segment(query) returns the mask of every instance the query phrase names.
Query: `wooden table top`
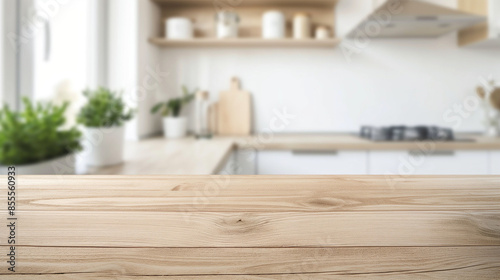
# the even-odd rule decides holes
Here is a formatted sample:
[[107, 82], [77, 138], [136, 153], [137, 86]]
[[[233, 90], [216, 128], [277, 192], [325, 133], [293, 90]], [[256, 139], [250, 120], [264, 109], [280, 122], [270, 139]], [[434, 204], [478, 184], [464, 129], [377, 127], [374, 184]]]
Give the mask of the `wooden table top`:
[[[357, 279], [500, 279], [500, 177], [398, 177], [389, 179], [383, 176], [80, 176], [65, 177], [44, 176], [18, 176], [17, 219], [17, 273], [9, 272], [3, 259], [0, 279], [123, 279], [172, 280]], [[0, 194], [5, 206], [7, 191]], [[7, 252], [6, 243], [2, 239], [3, 253]], [[7, 237], [4, 225], [1, 236]]]

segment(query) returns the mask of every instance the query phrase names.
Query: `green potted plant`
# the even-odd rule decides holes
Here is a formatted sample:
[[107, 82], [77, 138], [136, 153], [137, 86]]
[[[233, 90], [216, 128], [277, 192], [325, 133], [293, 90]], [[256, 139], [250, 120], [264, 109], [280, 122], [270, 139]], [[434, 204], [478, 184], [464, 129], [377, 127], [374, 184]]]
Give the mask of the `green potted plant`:
[[186, 86], [182, 86], [183, 96], [178, 98], [174, 98], [169, 100], [165, 102], [161, 102], [155, 105], [151, 110], [152, 114], [160, 112], [163, 118], [163, 123], [164, 133], [165, 137], [170, 139], [181, 138], [185, 137], [187, 133], [187, 121], [185, 117], [181, 116], [181, 112], [183, 107], [194, 99], [196, 91], [189, 92]]
[[83, 93], [88, 100], [87, 104], [80, 110], [77, 121], [85, 127], [84, 132], [85, 143], [84, 141], [85, 152], [84, 155], [87, 165], [92, 166], [105, 166], [118, 164], [123, 162], [123, 156], [124, 138], [125, 132], [124, 123], [133, 118], [134, 113], [132, 109], [127, 108], [120, 94], [103, 87], [94, 91], [88, 90]]
[[[27, 98], [23, 98], [24, 110], [20, 112], [11, 111], [6, 105], [0, 111], [0, 165], [5, 166], [16, 166], [19, 174], [40, 175], [66, 175], [75, 173], [75, 158], [74, 153], [81, 150], [80, 141], [81, 133], [76, 127], [64, 128], [66, 120], [64, 114], [68, 106], [68, 102], [61, 106], [55, 106], [50, 103], [45, 104], [39, 103], [35, 105]], [[6, 172], [7, 169], [3, 167], [0, 172]]]

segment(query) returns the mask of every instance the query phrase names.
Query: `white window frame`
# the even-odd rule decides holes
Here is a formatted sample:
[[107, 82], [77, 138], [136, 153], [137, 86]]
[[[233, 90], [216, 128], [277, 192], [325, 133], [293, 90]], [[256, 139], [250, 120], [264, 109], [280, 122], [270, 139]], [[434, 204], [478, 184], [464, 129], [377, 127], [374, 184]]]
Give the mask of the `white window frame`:
[[88, 68], [89, 86], [92, 88], [96, 88], [100, 86], [106, 85], [108, 80], [107, 75], [107, 53], [108, 23], [107, 19], [108, 7], [108, 1], [98, 0], [87, 0], [90, 1], [90, 6], [94, 13], [90, 13], [89, 17], [89, 28], [90, 32], [89, 37], [90, 38], [88, 47], [90, 51], [90, 55], [91, 61]]
[[[3, 68], [0, 72], [2, 76], [2, 91], [4, 94], [1, 99], [6, 104], [17, 111], [22, 108], [20, 100], [22, 96], [33, 97], [34, 87], [34, 61], [33, 57], [34, 49], [34, 44], [33, 40], [28, 40], [14, 47], [6, 35], [14, 36], [20, 33], [22, 21], [26, 20], [32, 12], [32, 8], [37, 0], [1, 0], [3, 7], [0, 11], [2, 14], [2, 34], [6, 34], [0, 42], [4, 46], [0, 50], [3, 51]], [[90, 61], [87, 71], [89, 79], [89, 87], [95, 87], [107, 84], [107, 22], [106, 18], [108, 1], [98, 0], [89, 0], [93, 12], [89, 16], [90, 34], [89, 34], [88, 46]]]
[[14, 0], [1, 0], [2, 10], [0, 11], [2, 14], [2, 31], [2, 38], [1, 42], [2, 46], [1, 50], [2, 52], [2, 71], [0, 71], [0, 75], [2, 75], [2, 93], [2, 103], [8, 105], [11, 109], [18, 110], [20, 106], [18, 76], [20, 70], [18, 66], [19, 56], [18, 46], [14, 45], [11, 39], [17, 32], [19, 12], [20, 1]]

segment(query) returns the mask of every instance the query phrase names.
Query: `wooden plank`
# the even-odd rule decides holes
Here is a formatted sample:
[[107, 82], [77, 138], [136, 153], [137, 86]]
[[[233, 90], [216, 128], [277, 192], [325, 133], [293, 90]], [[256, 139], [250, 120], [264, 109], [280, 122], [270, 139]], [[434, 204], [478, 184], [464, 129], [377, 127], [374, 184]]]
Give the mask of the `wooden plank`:
[[[234, 0], [230, 1], [224, 0], [219, 0], [214, 2], [214, 0], [151, 0], [154, 2], [164, 6], [208, 6], [213, 8], [214, 5], [223, 6], [231, 5], [246, 6], [263, 6], [265, 7], [279, 5], [285, 6], [292, 5], [304, 5], [305, 0], [246, 0], [242, 1]], [[316, 6], [317, 5], [330, 7], [334, 6], [339, 1], [335, 0], [309, 0], [306, 2], [310, 5]]]
[[41, 192], [35, 192], [23, 189], [23, 195], [18, 199], [20, 211], [114, 211], [129, 212], [134, 211], [157, 212], [309, 212], [368, 211], [414, 211], [473, 210], [500, 210], [500, 195], [497, 191], [486, 189], [464, 190], [419, 190], [397, 189], [393, 191], [373, 190], [366, 190], [354, 192], [349, 190], [319, 191], [293, 191], [283, 194], [283, 191], [273, 190], [264, 193], [253, 190], [245, 192], [231, 190], [231, 188], [219, 189], [208, 189], [204, 191], [157, 191], [145, 189], [139, 192], [133, 192], [119, 189], [112, 191], [104, 187], [99, 190], [49, 190]]
[[119, 212], [87, 212], [48, 211], [44, 212], [18, 212], [18, 245], [29, 246], [142, 247], [303, 247], [378, 246], [461, 246], [500, 245], [500, 211], [425, 212], [402, 212], [397, 211], [377, 212], [296, 213], [187, 213]]
[[332, 38], [333, 39], [317, 40], [313, 39], [307, 40], [280, 39], [274, 40], [268, 40], [256, 38], [223, 39], [203, 39], [181, 40], [172, 40], [161, 38], [150, 38], [149, 42], [160, 47], [169, 47], [173, 48], [188, 47], [194, 48], [217, 47], [261, 47], [284, 48], [333, 48], [339, 44], [341, 40]]
[[[168, 275], [172, 276], [195, 275], [203, 276], [218, 275], [283, 275], [307, 275], [324, 274], [330, 276], [364, 275], [369, 276], [383, 275], [402, 276], [409, 273], [418, 274], [438, 275], [442, 272], [449, 272], [448, 277], [472, 267], [476, 270], [484, 270], [483, 276], [493, 277], [500, 275], [500, 247], [393, 247], [339, 248], [230, 248], [226, 249], [214, 248], [201, 249], [197, 248], [83, 248], [34, 247], [18, 247], [18, 254], [23, 257], [18, 262], [17, 274], [36, 275], [37, 280], [40, 275], [75, 274], [90, 274], [144, 276], [153, 276]], [[4, 279], [10, 272], [3, 269], [0, 273], [0, 278]]]
[[[465, 279], [498, 280], [497, 271], [493, 270], [489, 268], [485, 270], [474, 270], [474, 268], [467, 268], [455, 271], [442, 271], [419, 273], [413, 274], [409, 272], [406, 274], [393, 273], [387, 274], [377, 274], [361, 275], [355, 274], [337, 275], [333, 275], [329, 273], [323, 274], [300, 274], [278, 275], [258, 275], [254, 276], [242, 275], [229, 275], [195, 276], [191, 275], [185, 276], [167, 276], [163, 275], [155, 276], [127, 276], [119, 275], [83, 274], [45, 275], [37, 275], [35, 280], [85, 280], [89, 279], [106, 280], [195, 280], [285, 280], [333, 280], [354, 279], [358, 280], [363, 279], [404, 280], [419, 280], [423, 279], [436, 280], [446, 280], [451, 279], [456, 280]], [[32, 275], [7, 275], [1, 280], [30, 280], [34, 279]]]
[[[201, 176], [197, 175], [189, 176], [92, 176], [88, 175], [82, 176], [27, 176], [19, 175], [17, 181], [25, 198], [36, 198], [43, 197], [43, 193], [50, 192], [54, 195], [58, 193], [80, 195], [100, 196], [106, 192], [110, 195], [118, 195], [126, 191], [138, 195], [142, 193], [154, 192], [158, 195], [168, 195], [172, 192], [190, 191], [199, 192], [212, 192], [217, 194], [225, 190], [238, 191], [243, 195], [252, 191], [264, 195], [269, 192], [276, 191], [282, 195], [291, 193], [340, 191], [362, 192], [369, 190], [379, 190], [389, 192], [397, 190], [447, 190], [451, 193], [456, 190], [477, 190], [486, 189], [498, 191], [500, 187], [500, 176], [438, 176], [292, 176]], [[6, 194], [0, 192], [0, 199], [4, 198]], [[4, 181], [6, 176], [0, 176]]]

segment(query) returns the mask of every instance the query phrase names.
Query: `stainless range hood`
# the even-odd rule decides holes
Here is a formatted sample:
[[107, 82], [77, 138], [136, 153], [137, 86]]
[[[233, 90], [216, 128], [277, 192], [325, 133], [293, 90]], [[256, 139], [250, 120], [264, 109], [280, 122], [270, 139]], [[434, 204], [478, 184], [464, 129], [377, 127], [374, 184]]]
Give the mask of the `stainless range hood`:
[[486, 20], [486, 18], [478, 15], [471, 14], [423, 1], [415, 0], [388, 0], [378, 8], [351, 32], [346, 37], [354, 38], [358, 36], [360, 31], [371, 37], [382, 38], [414, 38], [437, 37], [475, 25]]

